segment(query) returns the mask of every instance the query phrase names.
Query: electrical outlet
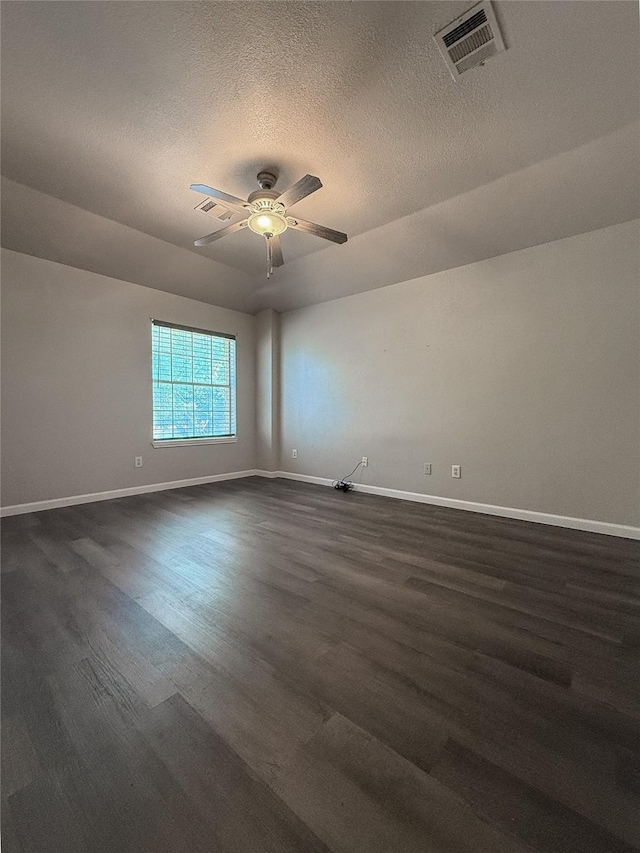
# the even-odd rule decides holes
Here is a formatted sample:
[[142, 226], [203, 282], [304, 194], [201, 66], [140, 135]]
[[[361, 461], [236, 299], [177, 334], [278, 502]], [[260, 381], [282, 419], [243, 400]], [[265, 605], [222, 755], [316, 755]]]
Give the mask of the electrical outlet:
[[368, 457], [364, 456], [363, 456], [361, 461], [362, 467], [368, 467]]
[[298, 451], [297, 449], [293, 449], [292, 452], [292, 458], [296, 459], [297, 457], [298, 459]]
[[432, 467], [431, 463], [424, 463], [423, 470], [424, 474], [427, 475], [431, 475], [432, 473]]
[[451, 470], [451, 474], [452, 478], [461, 478], [461, 466], [459, 465], [452, 465]]
[[134, 467], [139, 468], [143, 467], [143, 460], [142, 456], [137, 456], [135, 457], [134, 458]]

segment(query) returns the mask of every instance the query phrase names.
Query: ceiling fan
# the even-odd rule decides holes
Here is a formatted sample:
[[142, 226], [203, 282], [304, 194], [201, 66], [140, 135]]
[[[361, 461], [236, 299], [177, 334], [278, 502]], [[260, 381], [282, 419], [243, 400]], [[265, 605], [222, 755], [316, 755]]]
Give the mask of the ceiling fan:
[[284, 262], [280, 241], [280, 236], [288, 227], [321, 237], [336, 243], [343, 243], [347, 241], [347, 234], [288, 215], [289, 208], [323, 186], [321, 182], [316, 176], [306, 175], [282, 193], [273, 190], [277, 177], [269, 172], [261, 172], [256, 176], [260, 189], [251, 193], [246, 201], [234, 196], [202, 184], [191, 184], [190, 189], [213, 198], [233, 213], [243, 214], [243, 219], [194, 241], [194, 245], [200, 247], [247, 227], [255, 233], [265, 237], [267, 248], [267, 279], [272, 273], [274, 267], [282, 266]]

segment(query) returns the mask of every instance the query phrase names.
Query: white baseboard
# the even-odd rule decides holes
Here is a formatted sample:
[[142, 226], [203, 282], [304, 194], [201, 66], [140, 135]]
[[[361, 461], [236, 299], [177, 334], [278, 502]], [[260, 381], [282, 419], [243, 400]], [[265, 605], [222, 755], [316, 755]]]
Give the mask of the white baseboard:
[[[552, 514], [508, 507], [498, 506], [474, 502], [362, 484], [357, 484], [355, 491], [410, 501], [521, 520], [566, 528], [586, 531], [636, 540], [640, 539], [640, 527], [631, 526]], [[330, 479], [282, 471], [275, 472], [257, 472], [260, 476], [277, 477], [326, 486], [331, 486], [334, 481]]]
[[[359, 492], [439, 506], [492, 515], [631, 539], [640, 540], [640, 528], [630, 526], [487, 504], [368, 485], [358, 484], [355, 489]], [[325, 486], [332, 486], [332, 479], [281, 471], [267, 471], [256, 469], [167, 482], [137, 486], [116, 490], [71, 496], [36, 502], [0, 507], [0, 517], [30, 513], [68, 506], [166, 490], [253, 476], [290, 479]]]
[[211, 475], [203, 477], [137, 486], [121, 489], [95, 493], [76, 495], [36, 502], [0, 507], [0, 517], [37, 512], [56, 508], [129, 496], [192, 486], [257, 475], [270, 476], [269, 472], [259, 472], [254, 469], [242, 471]]

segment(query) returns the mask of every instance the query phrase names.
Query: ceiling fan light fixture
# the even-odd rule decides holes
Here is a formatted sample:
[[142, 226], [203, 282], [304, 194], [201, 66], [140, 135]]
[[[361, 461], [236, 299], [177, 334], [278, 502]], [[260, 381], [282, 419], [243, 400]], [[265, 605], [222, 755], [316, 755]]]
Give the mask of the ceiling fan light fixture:
[[335, 243], [343, 243], [348, 239], [346, 234], [314, 223], [287, 216], [288, 209], [323, 186], [320, 179], [311, 175], [306, 175], [282, 193], [272, 189], [276, 182], [276, 175], [269, 172], [262, 172], [257, 175], [260, 189], [251, 193], [246, 201], [242, 199], [203, 184], [192, 184], [190, 189], [208, 196], [213, 204], [220, 203], [230, 211], [241, 214], [243, 219], [194, 241], [195, 246], [205, 246], [227, 235], [241, 230], [247, 227], [253, 232], [265, 238], [267, 252], [267, 278], [269, 278], [274, 268], [282, 266], [284, 262], [279, 236], [290, 227], [317, 236]]
[[262, 235], [270, 234], [276, 236], [284, 232], [288, 226], [285, 216], [275, 211], [259, 211], [248, 217], [248, 227], [255, 233]]

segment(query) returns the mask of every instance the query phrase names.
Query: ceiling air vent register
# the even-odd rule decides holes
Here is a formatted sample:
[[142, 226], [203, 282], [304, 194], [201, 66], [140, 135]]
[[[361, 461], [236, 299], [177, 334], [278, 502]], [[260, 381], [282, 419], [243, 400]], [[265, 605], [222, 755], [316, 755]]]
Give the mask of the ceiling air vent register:
[[436, 33], [434, 38], [455, 81], [464, 73], [498, 53], [506, 49], [491, 3], [487, 0], [473, 6], [464, 14]]
[[224, 221], [232, 218], [233, 213], [209, 199], [196, 206], [195, 210], [197, 210], [207, 215], [218, 219]]

